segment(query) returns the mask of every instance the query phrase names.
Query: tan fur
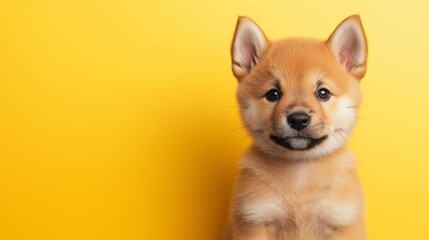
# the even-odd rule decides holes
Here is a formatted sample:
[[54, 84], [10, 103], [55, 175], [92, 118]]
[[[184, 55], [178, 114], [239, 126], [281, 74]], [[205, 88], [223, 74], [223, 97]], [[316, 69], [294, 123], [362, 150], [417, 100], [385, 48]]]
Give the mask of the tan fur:
[[[356, 158], [346, 146], [346, 141], [355, 123], [360, 100], [359, 80], [365, 75], [367, 49], [365, 36], [358, 16], [351, 16], [341, 23], [326, 42], [310, 39], [289, 39], [270, 42], [255, 23], [248, 18], [240, 17], [237, 26], [232, 49], [234, 74], [239, 81], [237, 96], [244, 124], [253, 138], [253, 144], [240, 162], [240, 172], [234, 194], [230, 217], [228, 239], [238, 240], [299, 239], [305, 240], [326, 239], [365, 239], [363, 201], [362, 192], [356, 170]], [[300, 110], [311, 115], [311, 125], [299, 132], [314, 139], [327, 135], [327, 139], [315, 147], [305, 150], [291, 150], [274, 143], [270, 138], [270, 134], [286, 136], [294, 133], [285, 121], [287, 115]], [[267, 101], [265, 93], [280, 83], [282, 95], [278, 102]], [[329, 89], [333, 96], [324, 103], [315, 97], [318, 88], [318, 84]], [[343, 48], [338, 42], [347, 41], [354, 36], [356, 41]], [[352, 54], [346, 55], [352, 50], [358, 50]], [[253, 31], [257, 31], [256, 36], [252, 38]]]

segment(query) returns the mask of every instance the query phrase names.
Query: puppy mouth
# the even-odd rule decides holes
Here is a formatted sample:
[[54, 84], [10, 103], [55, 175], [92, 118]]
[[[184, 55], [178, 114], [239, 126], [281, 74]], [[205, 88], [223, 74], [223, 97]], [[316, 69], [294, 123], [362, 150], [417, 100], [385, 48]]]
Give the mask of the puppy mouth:
[[326, 135], [319, 138], [301, 137], [302, 136], [290, 137], [282, 138], [274, 135], [270, 135], [270, 139], [278, 145], [279, 145], [290, 150], [293, 150], [302, 151], [310, 149], [321, 143], [329, 137]]

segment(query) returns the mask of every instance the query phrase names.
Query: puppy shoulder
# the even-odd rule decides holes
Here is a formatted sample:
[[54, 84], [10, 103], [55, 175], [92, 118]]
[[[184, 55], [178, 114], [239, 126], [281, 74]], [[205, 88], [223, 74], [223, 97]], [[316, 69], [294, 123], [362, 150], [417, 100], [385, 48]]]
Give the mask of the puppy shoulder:
[[269, 175], [265, 172], [264, 166], [261, 162], [257, 155], [248, 152], [240, 161], [240, 171], [234, 198], [235, 203], [234, 206], [234, 213], [241, 221], [255, 223], [269, 223], [284, 217], [286, 213], [286, 210], [280, 196], [272, 186], [272, 180]]

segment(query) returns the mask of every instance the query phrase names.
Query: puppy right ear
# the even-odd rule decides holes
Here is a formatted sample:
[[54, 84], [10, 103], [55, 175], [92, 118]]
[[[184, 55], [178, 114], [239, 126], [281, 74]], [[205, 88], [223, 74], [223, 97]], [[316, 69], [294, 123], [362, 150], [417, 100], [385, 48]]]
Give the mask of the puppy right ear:
[[232, 56], [232, 67], [235, 77], [239, 80], [245, 76], [257, 65], [264, 53], [268, 45], [268, 41], [266, 37], [258, 25], [248, 18], [239, 16], [238, 20], [233, 41], [231, 50]]
[[343, 67], [347, 72], [359, 79], [363, 78], [366, 72], [367, 54], [367, 43], [366, 38], [359, 15], [354, 15], [347, 18], [340, 23], [335, 30], [331, 35], [327, 41], [328, 44], [338, 61]]

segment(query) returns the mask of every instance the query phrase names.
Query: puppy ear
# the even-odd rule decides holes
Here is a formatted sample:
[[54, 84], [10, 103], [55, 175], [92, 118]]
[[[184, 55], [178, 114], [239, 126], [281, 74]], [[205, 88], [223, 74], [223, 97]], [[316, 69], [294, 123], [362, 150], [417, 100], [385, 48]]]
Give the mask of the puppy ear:
[[268, 41], [266, 37], [262, 31], [257, 24], [250, 19], [246, 17], [239, 17], [236, 28], [231, 50], [232, 56], [232, 66], [233, 72], [235, 76], [239, 80], [245, 76], [257, 65], [265, 51], [268, 45]]
[[339, 62], [344, 68], [348, 72], [352, 75], [359, 79], [360, 79], [364, 76], [366, 72], [367, 54], [367, 43], [365, 34], [362, 25], [359, 15], [354, 15], [347, 18], [340, 23], [331, 35], [327, 41], [328, 46], [330, 47]]

